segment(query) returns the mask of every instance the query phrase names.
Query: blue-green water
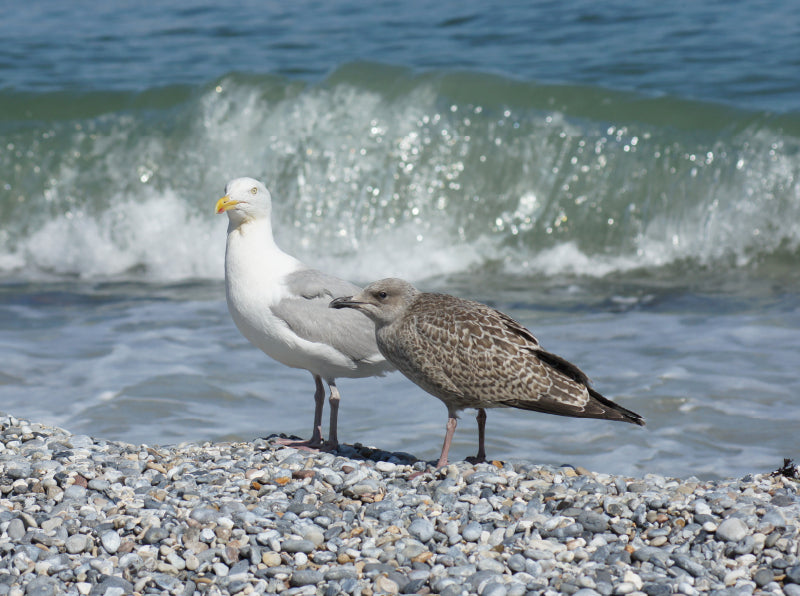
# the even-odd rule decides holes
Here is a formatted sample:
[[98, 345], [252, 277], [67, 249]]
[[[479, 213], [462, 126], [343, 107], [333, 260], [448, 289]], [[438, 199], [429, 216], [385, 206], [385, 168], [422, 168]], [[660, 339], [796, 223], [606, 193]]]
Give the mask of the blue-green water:
[[[99, 436], [148, 443], [258, 436], [279, 430], [308, 435], [313, 387], [309, 374], [275, 365], [240, 337], [225, 310], [222, 274], [226, 222], [211, 211], [227, 180], [244, 174], [264, 179], [274, 194], [276, 236], [282, 247], [317, 267], [361, 283], [390, 275], [409, 278], [423, 289], [443, 290], [491, 303], [527, 324], [546, 347], [582, 366], [600, 391], [648, 418], [648, 429], [514, 412], [489, 412], [487, 448], [490, 456], [578, 464], [604, 471], [716, 476], [768, 469], [798, 454], [800, 314], [800, 14], [790, 2], [741, 5], [706, 3], [663, 8], [637, 3], [404, 3], [194, 4], [167, 2], [147, 11], [137, 5], [41, 2], [0, 12], [0, 409]], [[440, 403], [395, 374], [388, 378], [342, 382], [341, 437], [433, 458], [441, 445], [446, 415]], [[463, 458], [474, 451], [475, 426], [467, 412], [457, 434], [453, 454]]]

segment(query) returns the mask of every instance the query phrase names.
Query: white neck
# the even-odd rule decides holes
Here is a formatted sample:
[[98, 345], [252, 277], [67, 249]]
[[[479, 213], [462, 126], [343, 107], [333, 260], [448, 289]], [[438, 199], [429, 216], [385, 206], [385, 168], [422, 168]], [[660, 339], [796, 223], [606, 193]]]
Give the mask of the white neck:
[[[246, 220], [235, 227], [230, 222], [227, 237], [225, 266], [227, 279], [244, 279], [240, 275], [246, 271], [257, 271], [255, 279], [261, 279], [266, 282], [305, 267], [300, 261], [282, 251], [274, 241], [270, 220], [263, 218]], [[254, 279], [253, 274], [248, 274], [245, 278]]]

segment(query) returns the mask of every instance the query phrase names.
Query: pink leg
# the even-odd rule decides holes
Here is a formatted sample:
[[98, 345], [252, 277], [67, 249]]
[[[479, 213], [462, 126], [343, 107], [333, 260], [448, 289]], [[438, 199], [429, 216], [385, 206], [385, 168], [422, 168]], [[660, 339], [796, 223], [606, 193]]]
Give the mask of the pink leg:
[[449, 413], [448, 421], [446, 427], [446, 434], [439, 460], [437, 464], [437, 469], [447, 465], [449, 449], [452, 441], [457, 424], [457, 419], [454, 413]]
[[329, 438], [325, 445], [326, 449], [336, 449], [338, 446], [338, 413], [340, 398], [340, 394], [334, 382], [329, 383], [330, 389], [330, 396], [329, 400], [330, 406], [330, 417]]

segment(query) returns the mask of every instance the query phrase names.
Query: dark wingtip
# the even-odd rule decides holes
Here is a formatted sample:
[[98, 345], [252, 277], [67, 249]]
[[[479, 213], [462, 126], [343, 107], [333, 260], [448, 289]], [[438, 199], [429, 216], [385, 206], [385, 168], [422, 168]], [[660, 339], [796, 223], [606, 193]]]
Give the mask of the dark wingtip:
[[606, 418], [613, 420], [623, 421], [645, 427], [646, 425], [645, 419], [638, 414], [625, 408], [603, 396], [598, 392], [590, 387], [587, 387], [591, 397], [607, 408], [606, 412], [611, 415]]

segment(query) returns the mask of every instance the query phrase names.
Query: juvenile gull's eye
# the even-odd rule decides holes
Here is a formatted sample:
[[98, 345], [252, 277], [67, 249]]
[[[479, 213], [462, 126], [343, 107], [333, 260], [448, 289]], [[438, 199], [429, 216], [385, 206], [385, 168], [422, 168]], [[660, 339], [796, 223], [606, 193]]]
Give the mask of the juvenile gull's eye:
[[388, 295], [387, 294], [385, 291], [380, 291], [378, 295], [379, 298], [382, 299], [386, 299]]

